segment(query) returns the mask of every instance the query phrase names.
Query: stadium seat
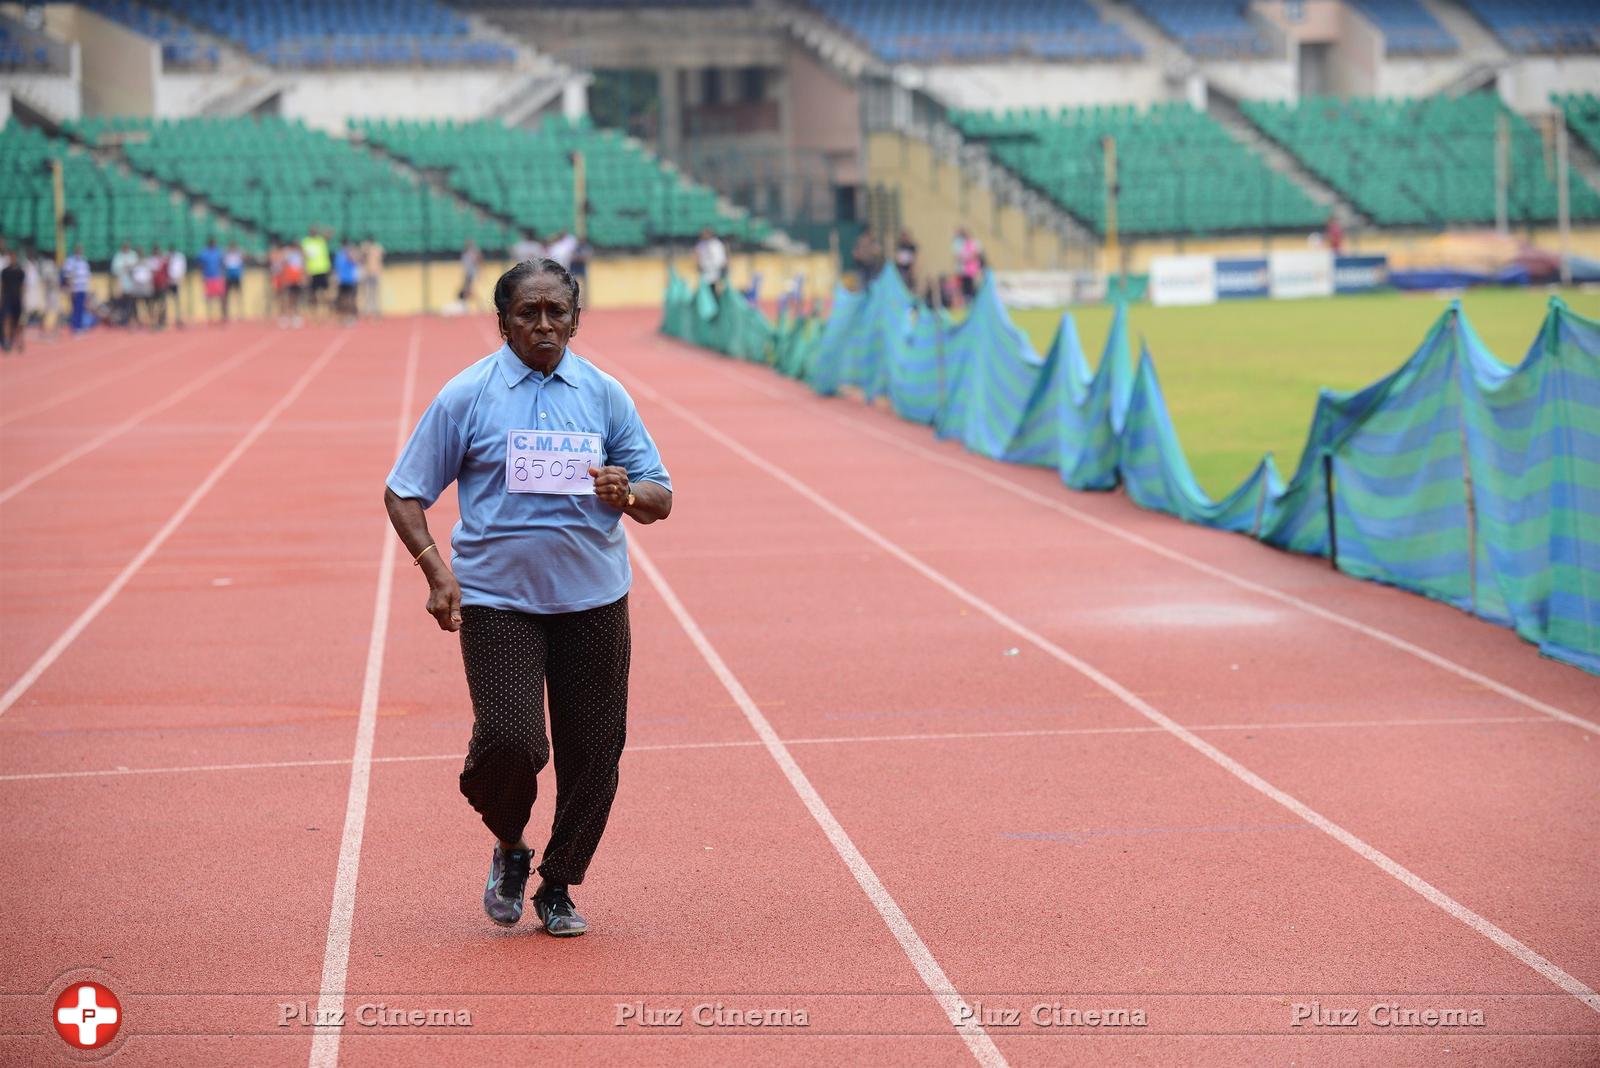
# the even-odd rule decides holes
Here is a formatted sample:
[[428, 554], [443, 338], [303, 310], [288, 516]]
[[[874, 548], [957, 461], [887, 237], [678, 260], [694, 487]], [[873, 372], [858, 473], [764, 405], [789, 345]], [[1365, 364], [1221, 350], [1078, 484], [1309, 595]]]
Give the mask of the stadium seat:
[[91, 262], [105, 262], [124, 239], [144, 249], [158, 243], [194, 251], [214, 235], [221, 242], [237, 240], [248, 249], [259, 242], [214, 216], [200, 216], [162, 191], [148, 189], [138, 178], [102, 165], [87, 153], [12, 118], [0, 132], [0, 232], [11, 244], [26, 242], [52, 252], [55, 245], [54, 198], [48, 160], [62, 160], [67, 213], [70, 221], [65, 238], [69, 247], [82, 243]]
[[1353, 5], [1374, 24], [1384, 36], [1388, 55], [1422, 55], [1454, 53], [1459, 50], [1459, 43], [1418, 0], [1353, 0]]
[[575, 122], [550, 116], [537, 133], [491, 121], [465, 122], [351, 120], [351, 132], [416, 167], [444, 172], [452, 188], [476, 204], [512, 220], [518, 229], [543, 237], [575, 226], [574, 174], [570, 154], [580, 150], [585, 157], [586, 197], [590, 207], [588, 240], [600, 248], [637, 248], [656, 240], [685, 240], [709, 226], [724, 236], [760, 241], [772, 231], [766, 222], [720, 211], [714, 190], [686, 182], [664, 168], [638, 146], [613, 131], [595, 130], [587, 117]]
[[[396, 253], [454, 253], [468, 236], [486, 250], [501, 250], [511, 243], [505, 227], [483, 220], [427, 186], [413, 184], [388, 163], [348, 143], [279, 116], [167, 120], [119, 119], [120, 133], [133, 129], [144, 131], [146, 138], [125, 143], [124, 150], [133, 167], [205, 199], [278, 240], [300, 238], [312, 224], [330, 225], [340, 237], [375, 237]], [[68, 124], [82, 139], [93, 144], [106, 130], [97, 119]]]
[[1562, 111], [1569, 127], [1593, 152], [1600, 154], [1600, 98], [1593, 93], [1571, 94], [1552, 94], [1552, 100]]
[[956, 110], [949, 118], [968, 138], [987, 142], [996, 158], [1101, 234], [1107, 229], [1103, 138], [1114, 137], [1120, 187], [1118, 228], [1129, 234], [1199, 233], [1317, 227], [1325, 221], [1326, 210], [1310, 200], [1302, 190], [1231, 138], [1211, 117], [1182, 103], [1155, 104], [1142, 114], [1129, 105], [1065, 108], [1051, 114], [1039, 109], [990, 112]]
[[1264, 55], [1269, 51], [1267, 43], [1250, 21], [1244, 4], [1234, 0], [1132, 0], [1133, 6], [1175, 40], [1190, 54], [1203, 59], [1233, 59]]
[[1142, 57], [1144, 49], [1118, 25], [1103, 22], [1097, 9], [1085, 0], [994, 0], [978, 9], [957, 0], [809, 0], [813, 8], [856, 36], [884, 60], [891, 62], [965, 61], [1020, 55], [1063, 60], [1116, 60]]
[[233, 42], [262, 62], [292, 68], [428, 65], [432, 66], [499, 65], [514, 63], [516, 52], [500, 42], [472, 37], [466, 18], [435, 0], [143, 0], [86, 0], [89, 7], [161, 42], [165, 61], [181, 65], [216, 62], [216, 49], [202, 46], [195, 36], [195, 27]]
[[[1548, 221], [1556, 217], [1556, 186], [1547, 170], [1543, 140], [1526, 120], [1507, 109], [1493, 93], [1485, 92], [1453, 98], [1400, 99], [1307, 97], [1297, 106], [1267, 102], [1245, 102], [1240, 105], [1249, 119], [1380, 225], [1433, 225], [1492, 222], [1495, 218], [1495, 144], [1498, 116], [1505, 115], [1511, 134], [1511, 179], [1508, 210], [1513, 221]], [[1570, 185], [1572, 218], [1600, 219], [1600, 196], [1573, 172]]]
[[1465, 5], [1513, 51], [1523, 53], [1547, 53], [1580, 54], [1600, 51], [1600, 7], [1590, 0], [1464, 0]]

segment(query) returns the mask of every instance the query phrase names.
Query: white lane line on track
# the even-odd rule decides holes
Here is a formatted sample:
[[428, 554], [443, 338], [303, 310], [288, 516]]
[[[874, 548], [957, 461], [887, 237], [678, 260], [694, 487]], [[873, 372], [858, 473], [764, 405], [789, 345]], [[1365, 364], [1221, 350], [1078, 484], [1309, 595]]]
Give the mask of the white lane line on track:
[[133, 345], [135, 338], [130, 335], [114, 343], [102, 346], [93, 338], [83, 339], [79, 345], [84, 351], [63, 355], [51, 348], [45, 348], [45, 362], [32, 368], [36, 373], [29, 375], [22, 368], [14, 375], [0, 376], [0, 386], [10, 388], [43, 378], [92, 359], [104, 358]]
[[[841, 415], [819, 405], [807, 409], [833, 422], [981, 480], [1034, 503], [1039, 504], [1128, 543], [1229, 584], [1289, 606], [1382, 643], [1492, 691], [1523, 706], [1599, 736], [1600, 724], [1548, 703], [1389, 632], [1152, 541], [1055, 498], [1034, 491], [976, 463], [910, 441], [856, 417]], [[791, 404], [796, 399], [748, 376], [716, 368], [719, 375], [756, 391]]]
[[348, 335], [342, 335], [330, 343], [295, 381], [288, 390], [233, 447], [189, 495], [173, 514], [69, 626], [0, 697], [0, 715], [4, 714], [65, 651], [152, 557], [236, 462], [327, 365], [348, 339]]
[[180, 402], [247, 360], [272, 340], [269, 336], [260, 340], [242, 350], [229, 359], [217, 364], [154, 404], [150, 405], [112, 427], [108, 428], [36, 470], [0, 492], [0, 503], [4, 503], [38, 482], [125, 433], [146, 419]]
[[183, 344], [170, 345], [159, 351], [134, 362], [125, 364], [106, 374], [94, 376], [72, 388], [54, 396], [13, 412], [7, 412], [0, 416], [0, 428], [20, 420], [51, 409], [94, 390], [149, 369], [197, 346], [204, 338], [198, 335], [190, 335]]
[[[317, 1020], [343, 1018], [337, 1013], [343, 1005], [370, 778], [379, 697], [389, 621], [398, 539], [385, 517], [375, 598], [342, 836], [328, 924], [318, 1006]], [[411, 422], [420, 345], [420, 324], [412, 323], [399, 414], [396, 421], [395, 456], [403, 449]], [[341, 1027], [316, 1027], [308, 1061], [312, 1068], [332, 1068], [338, 1061]]]
[[[917, 733], [883, 735], [795, 737], [781, 739], [788, 745], [848, 745], [858, 743], [893, 743], [935, 741], [1167, 733], [1159, 726], [1123, 726], [1113, 727], [1052, 728], [962, 732]], [[1225, 731], [1270, 731], [1363, 728], [1505, 725], [1551, 725], [1549, 718], [1534, 716], [1355, 721], [1316, 721], [1288, 723], [1191, 725], [1188, 729], [1198, 732]], [[351, 759], [337, 758], [248, 763], [210, 764], [141, 768], [126, 767], [49, 772], [0, 774], [0, 782], [275, 769], [349, 765]], [[753, 747], [763, 744], [757, 740], [715, 741], [627, 745], [626, 753]], [[372, 763], [388, 763], [463, 760], [462, 752], [446, 754], [401, 755], [372, 758]]]
[[1481, 915], [1468, 908], [1354, 834], [1344, 829], [1164, 714], [1110, 676], [1031, 629], [911, 553], [783, 469], [630, 374], [620, 375], [644, 394], [768, 476], [775, 479], [894, 558], [1019, 637], [1119, 698], [1123, 703], [1252, 788], [1300, 817], [1388, 874], [1420, 896], [1487, 939], [1599, 1014], [1600, 994]]
[[633, 556], [712, 671], [743, 712], [756, 734], [900, 945], [909, 960], [979, 1064], [986, 1066], [1002, 1066], [1008, 1063], [980, 1024], [972, 1022], [973, 1010], [955, 988], [912, 925], [794, 759], [786, 745], [712, 645], [643, 548], [634, 538], [630, 547]]

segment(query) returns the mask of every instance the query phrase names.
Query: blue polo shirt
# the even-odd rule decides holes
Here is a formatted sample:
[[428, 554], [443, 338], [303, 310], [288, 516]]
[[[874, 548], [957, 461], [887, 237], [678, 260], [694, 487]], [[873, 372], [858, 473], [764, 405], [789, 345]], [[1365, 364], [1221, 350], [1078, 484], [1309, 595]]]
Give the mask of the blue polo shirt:
[[461, 586], [463, 603], [544, 615], [578, 611], [613, 603], [629, 591], [632, 577], [620, 511], [590, 495], [511, 493], [506, 488], [508, 434], [516, 428], [601, 434], [604, 464], [625, 467], [631, 482], [653, 482], [671, 490], [669, 474], [632, 401], [620, 383], [568, 348], [549, 376], [530, 369], [505, 345], [452, 378], [428, 407], [386, 480], [391, 491], [429, 507], [452, 481], [457, 482], [461, 518], [451, 532], [452, 567]]

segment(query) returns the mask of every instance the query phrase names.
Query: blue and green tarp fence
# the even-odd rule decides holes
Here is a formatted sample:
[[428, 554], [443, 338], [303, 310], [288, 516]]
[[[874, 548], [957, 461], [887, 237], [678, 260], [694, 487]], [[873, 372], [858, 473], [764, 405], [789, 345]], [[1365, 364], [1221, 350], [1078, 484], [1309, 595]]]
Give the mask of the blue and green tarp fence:
[[1125, 305], [1118, 308], [1098, 366], [1091, 372], [1070, 314], [1064, 314], [1049, 351], [1037, 353], [986, 282], [963, 322], [918, 305], [891, 267], [861, 293], [838, 289], [827, 320], [785, 315], [774, 323], [742, 296], [669, 279], [662, 332], [744, 360], [767, 364], [828, 396], [848, 386], [988, 458], [1055, 468], [1066, 486], [1084, 491], [1123, 488], [1137, 504], [1207, 526], [1243, 533], [1285, 550], [1332, 557], [1341, 571], [1424, 594], [1515, 630], [1547, 655], [1600, 675], [1600, 321], [1581, 317], [1554, 297], [1533, 345], [1520, 365], [1507, 369], [1484, 347], [1456, 303], [1440, 316], [1413, 355], [1392, 373], [1359, 391], [1321, 391], [1299, 466], [1286, 483], [1268, 455], [1233, 493], [1214, 501], [1198, 485], [1175, 432], [1150, 354], [1131, 350]]

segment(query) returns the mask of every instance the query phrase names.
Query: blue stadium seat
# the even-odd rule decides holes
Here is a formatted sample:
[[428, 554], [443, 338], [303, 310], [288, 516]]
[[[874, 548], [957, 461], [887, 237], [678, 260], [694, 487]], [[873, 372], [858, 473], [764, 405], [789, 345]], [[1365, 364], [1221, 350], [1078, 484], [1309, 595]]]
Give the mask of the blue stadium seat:
[[215, 48], [201, 48], [189, 25], [197, 26], [232, 42], [265, 63], [291, 67], [406, 66], [420, 61], [434, 65], [500, 65], [515, 61], [515, 51], [497, 42], [473, 38], [463, 16], [435, 0], [149, 0], [138, 7], [126, 0], [84, 0], [89, 7], [160, 41], [169, 63], [215, 63], [219, 55]]
[[1141, 57], [1143, 48], [1117, 25], [1102, 22], [1098, 11], [1085, 0], [994, 0], [980, 7], [955, 0], [809, 0], [812, 7], [858, 38], [887, 62], [936, 62], [942, 60], [974, 60], [1028, 54], [1051, 59], [1120, 59]]
[[1465, 5], [1513, 51], [1523, 53], [1585, 54], [1600, 51], [1600, 5], [1590, 0], [1464, 0]]

